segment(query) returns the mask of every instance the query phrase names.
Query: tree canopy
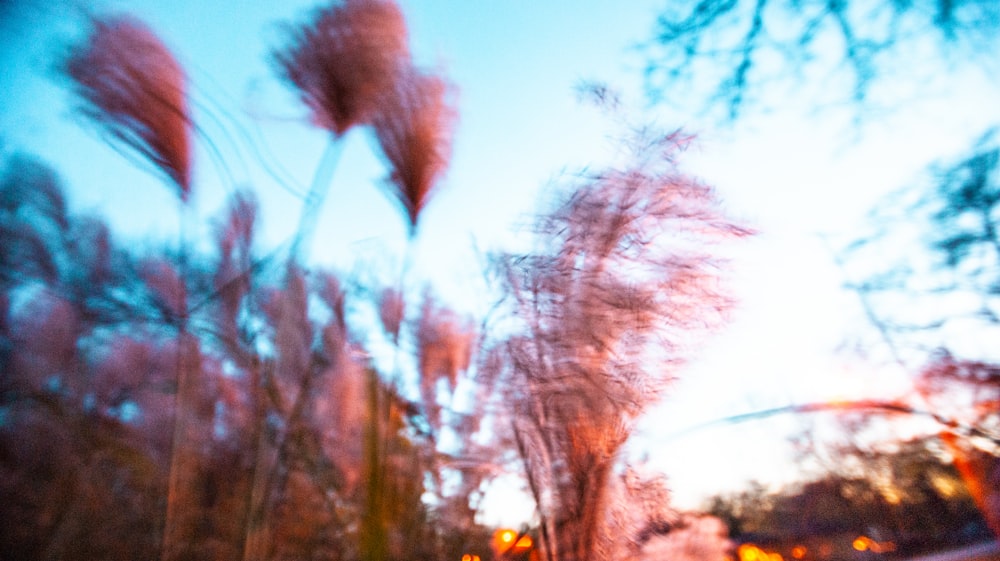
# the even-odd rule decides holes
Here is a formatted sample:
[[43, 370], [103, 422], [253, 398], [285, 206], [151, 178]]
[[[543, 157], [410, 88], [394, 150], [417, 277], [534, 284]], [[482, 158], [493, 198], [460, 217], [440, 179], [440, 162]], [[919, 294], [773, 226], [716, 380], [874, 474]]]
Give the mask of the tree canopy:
[[859, 104], [876, 101], [871, 96], [904, 71], [913, 71], [912, 58], [928, 56], [943, 62], [983, 59], [994, 50], [1000, 21], [1000, 7], [988, 0], [929, 0], [878, 2], [847, 0], [804, 2], [789, 0], [701, 0], [671, 4], [657, 18], [653, 37], [644, 45], [647, 56], [646, 88], [653, 101], [688, 103], [693, 97], [695, 106], [709, 110], [721, 108], [728, 119], [735, 119], [751, 107], [768, 108], [778, 103], [772, 96], [795, 95], [786, 89], [790, 81], [799, 85], [820, 82], [829, 95], [819, 103], [838, 104], [849, 100]]

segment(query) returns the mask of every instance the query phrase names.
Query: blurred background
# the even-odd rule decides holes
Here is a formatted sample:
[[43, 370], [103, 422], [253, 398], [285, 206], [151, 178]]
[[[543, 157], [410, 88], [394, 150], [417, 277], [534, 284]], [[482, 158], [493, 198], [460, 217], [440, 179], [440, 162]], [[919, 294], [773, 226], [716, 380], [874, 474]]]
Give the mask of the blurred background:
[[[0, 3], [3, 254], [1, 443], [4, 519], [0, 558], [457, 558], [462, 557], [832, 559], [909, 558], [955, 551], [959, 558], [995, 558], [1000, 517], [1000, 377], [997, 348], [1000, 278], [998, 5], [986, 0], [779, 2], [764, 0], [500, 3], [346, 1], [341, 3], [41, 2]], [[605, 226], [618, 243], [596, 247]]]

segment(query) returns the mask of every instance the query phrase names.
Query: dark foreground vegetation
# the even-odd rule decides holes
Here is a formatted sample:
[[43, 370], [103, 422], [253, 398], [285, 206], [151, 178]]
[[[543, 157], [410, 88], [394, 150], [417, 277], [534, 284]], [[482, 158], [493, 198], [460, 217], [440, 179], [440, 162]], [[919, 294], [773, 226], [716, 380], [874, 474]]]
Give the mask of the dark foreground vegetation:
[[854, 449], [837, 454], [840, 466], [823, 478], [798, 484], [774, 493], [760, 485], [743, 492], [714, 498], [706, 508], [725, 522], [735, 543], [755, 545], [766, 551], [780, 553], [785, 559], [890, 558], [906, 559], [928, 553], [949, 550], [993, 540], [994, 536], [947, 450], [938, 438], [924, 438], [895, 445], [889, 450]]

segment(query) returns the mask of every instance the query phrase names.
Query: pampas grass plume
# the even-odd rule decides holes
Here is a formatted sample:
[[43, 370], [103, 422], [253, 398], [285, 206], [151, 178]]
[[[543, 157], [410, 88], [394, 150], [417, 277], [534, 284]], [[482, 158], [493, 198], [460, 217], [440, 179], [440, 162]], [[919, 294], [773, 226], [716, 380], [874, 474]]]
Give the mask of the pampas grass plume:
[[385, 0], [347, 0], [314, 10], [307, 22], [284, 27], [288, 46], [273, 52], [272, 60], [281, 78], [297, 90], [303, 102], [311, 110], [314, 123], [340, 137], [353, 126], [368, 122], [377, 109], [377, 101], [386, 91], [391, 89], [399, 71], [409, 60], [405, 21], [399, 8], [394, 2]]
[[92, 31], [85, 45], [73, 52], [66, 60], [64, 70], [74, 84], [76, 93], [81, 101], [79, 111], [123, 147], [137, 152], [169, 177], [176, 186], [181, 200], [185, 201], [189, 198], [191, 180], [190, 157], [190, 122], [186, 97], [186, 77], [178, 62], [160, 40], [145, 24], [131, 17], [123, 16], [92, 20]]
[[398, 81], [394, 90], [382, 100], [380, 110], [374, 123], [375, 135], [391, 170], [386, 186], [405, 208], [410, 225], [410, 235], [414, 233], [419, 215], [429, 200], [451, 157], [452, 134], [456, 113], [450, 103], [451, 86], [440, 77], [409, 69]]

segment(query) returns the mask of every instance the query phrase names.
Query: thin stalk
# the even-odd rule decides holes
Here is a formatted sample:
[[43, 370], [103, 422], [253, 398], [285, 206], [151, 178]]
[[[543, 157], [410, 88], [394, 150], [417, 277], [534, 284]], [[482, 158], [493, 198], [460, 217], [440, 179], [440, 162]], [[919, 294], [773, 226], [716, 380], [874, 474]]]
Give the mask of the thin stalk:
[[[275, 460], [263, 483], [263, 491], [261, 508], [264, 512], [269, 509], [272, 497], [286, 486], [291, 451], [290, 446], [290, 436], [297, 430], [311, 392], [311, 372], [306, 372], [300, 384], [299, 392], [293, 404], [285, 429], [276, 445]], [[273, 544], [269, 543], [268, 550], [273, 549]]]
[[187, 231], [193, 215], [184, 198], [179, 198], [179, 249], [178, 264], [182, 293], [181, 308], [177, 331], [176, 380], [174, 407], [174, 419], [167, 493], [167, 505], [161, 547], [161, 559], [171, 559], [174, 555], [172, 539], [177, 531], [180, 487], [183, 483], [181, 454], [187, 430], [186, 418], [183, 412], [188, 391], [190, 367], [186, 350], [188, 319], [188, 308], [186, 282], [187, 278]]
[[302, 264], [308, 258], [310, 242], [316, 226], [320, 210], [327, 195], [335, 171], [343, 151], [343, 137], [333, 137], [328, 142], [313, 177], [309, 192], [303, 202], [299, 220], [290, 251], [290, 260]]
[[380, 399], [381, 389], [377, 372], [372, 368], [368, 374], [368, 411], [371, 421], [365, 435], [365, 452], [367, 468], [367, 489], [365, 510], [360, 531], [360, 553], [362, 561], [381, 561], [387, 558], [386, 543], [385, 512], [385, 466], [384, 462], [385, 448], [383, 444]]
[[[268, 441], [263, 425], [267, 410], [258, 413], [258, 453], [254, 468], [254, 475], [249, 498], [249, 512], [244, 532], [243, 560], [246, 561], [262, 549], [259, 541], [267, 537], [266, 511], [283, 463], [287, 458], [287, 432], [293, 430], [303, 410], [309, 387], [310, 372], [305, 372], [299, 393], [293, 405], [286, 431], [273, 450], [269, 450]], [[327, 144], [313, 177], [309, 192], [304, 201], [295, 233], [290, 245], [286, 273], [286, 280], [308, 256], [309, 245], [323, 203], [328, 192], [334, 173], [343, 151], [342, 137], [333, 137]], [[261, 376], [256, 392], [263, 393], [263, 380]]]
[[539, 519], [541, 548], [546, 561], [555, 561], [556, 548], [550, 525], [541, 502], [541, 493], [528, 460], [527, 449], [520, 431], [517, 426], [516, 422], [512, 421], [511, 423], [517, 447], [522, 460], [529, 485], [530, 490], [534, 499]]
[[261, 366], [252, 370], [252, 384], [254, 399], [256, 453], [251, 486], [247, 500], [247, 511], [244, 528], [243, 561], [258, 558], [262, 549], [261, 542], [262, 527], [266, 515], [265, 506], [267, 495], [266, 483], [267, 479], [266, 465], [272, 463], [275, 453], [269, 445], [270, 440], [267, 430], [267, 399], [264, 387], [264, 377], [274, 373], [261, 372]]

